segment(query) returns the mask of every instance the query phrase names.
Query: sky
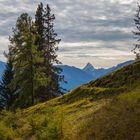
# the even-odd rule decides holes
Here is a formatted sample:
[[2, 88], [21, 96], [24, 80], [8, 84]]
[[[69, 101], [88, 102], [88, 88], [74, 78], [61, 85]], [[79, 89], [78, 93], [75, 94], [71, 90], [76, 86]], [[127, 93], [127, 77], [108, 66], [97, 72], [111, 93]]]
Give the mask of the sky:
[[59, 45], [58, 58], [63, 64], [65, 64], [82, 68], [89, 62], [96, 67], [110, 67], [122, 62], [129, 60], [134, 59], [134, 55], [131, 51], [133, 48], [136, 41], [132, 33], [135, 29], [134, 21], [133, 20], [136, 13], [137, 7], [137, 0], [46, 0], [10, 0], [0, 0], [0, 61], [6, 61], [3, 55], [3, 52], [8, 50], [8, 45], [9, 43], [8, 38], [12, 33], [12, 29], [15, 25], [17, 17], [24, 12], [28, 12], [34, 19], [34, 14], [36, 10], [37, 6], [39, 2], [43, 2], [44, 5], [49, 4], [56, 18], [55, 23], [55, 30], [62, 41]]

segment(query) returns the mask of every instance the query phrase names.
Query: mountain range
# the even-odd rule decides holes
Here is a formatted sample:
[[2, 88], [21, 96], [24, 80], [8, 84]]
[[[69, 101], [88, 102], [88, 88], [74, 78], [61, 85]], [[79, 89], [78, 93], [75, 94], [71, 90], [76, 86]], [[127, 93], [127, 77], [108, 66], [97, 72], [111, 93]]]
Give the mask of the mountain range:
[[94, 80], [109, 73], [118, 69], [129, 64], [131, 64], [135, 61], [132, 60], [131, 60], [124, 62], [112, 67], [108, 68], [94, 68], [94, 66], [90, 63], [89, 63], [82, 69], [72, 66], [65, 65], [61, 65], [58, 67], [61, 67], [63, 71], [62, 74], [63, 75], [65, 76], [65, 81], [67, 81], [67, 83], [61, 82], [61, 86], [67, 90], [69, 91], [70, 90], [78, 86], [86, 83], [92, 80]]
[[98, 78], [104, 75], [116, 70], [122, 67], [133, 63], [134, 61], [133, 60], [129, 60], [129, 61], [124, 62], [112, 67], [108, 68], [100, 68], [98, 69], [94, 68], [92, 64], [88, 63], [82, 70], [91, 75], [95, 78], [94, 79]]
[[[60, 83], [63, 88], [67, 91], [72, 90], [70, 89], [76, 88], [76, 87], [86, 83], [92, 80], [96, 79], [109, 73], [113, 71], [117, 70], [117, 69], [129, 64], [133, 63], [135, 61], [131, 60], [129, 61], [128, 61], [121, 63], [116, 66], [115, 66], [108, 68], [94, 68], [94, 66], [93, 65], [89, 63], [82, 69], [72, 66], [66, 65], [61, 65], [57, 66], [60, 67], [63, 71], [62, 70], [62, 75], [64, 75], [65, 79], [66, 82], [62, 82]], [[2, 77], [2, 75], [5, 68], [5, 63], [0, 61], [0, 80]]]

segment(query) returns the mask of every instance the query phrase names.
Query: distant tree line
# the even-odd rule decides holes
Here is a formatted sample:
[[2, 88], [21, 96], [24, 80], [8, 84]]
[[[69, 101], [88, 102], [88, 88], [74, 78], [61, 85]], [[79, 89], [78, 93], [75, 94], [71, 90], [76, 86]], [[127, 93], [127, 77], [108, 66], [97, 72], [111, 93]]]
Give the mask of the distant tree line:
[[28, 15], [28, 13], [24, 13], [19, 16], [16, 22], [16, 26], [13, 28], [13, 32], [12, 36], [8, 39], [10, 40], [9, 51], [7, 54], [5, 53], [7, 60], [6, 68], [0, 83], [0, 107], [3, 108], [14, 110], [17, 108], [25, 108], [31, 106], [35, 104], [49, 100], [62, 94], [62, 89], [60, 86], [60, 81], [64, 80], [64, 76], [61, 75], [62, 70], [54, 64], [60, 64], [59, 59], [58, 61], [56, 52], [58, 49], [58, 45], [61, 40], [57, 39], [57, 35], [54, 30], [54, 22], [55, 18], [54, 14], [51, 14], [51, 10], [48, 4], [44, 8], [43, 3], [39, 3], [35, 16], [35, 21], [33, 21], [31, 16]]

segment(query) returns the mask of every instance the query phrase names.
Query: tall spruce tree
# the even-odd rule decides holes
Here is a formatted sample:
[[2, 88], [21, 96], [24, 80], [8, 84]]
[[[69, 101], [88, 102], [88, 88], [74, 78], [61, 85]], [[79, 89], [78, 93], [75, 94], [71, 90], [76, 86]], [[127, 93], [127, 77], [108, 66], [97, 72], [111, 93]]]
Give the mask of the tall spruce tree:
[[137, 39], [137, 44], [136, 42], [135, 46], [133, 50], [134, 54], [136, 54], [136, 59], [140, 59], [140, 6], [138, 3], [138, 8], [136, 12], [137, 12], [134, 19], [135, 24], [137, 31], [135, 31], [133, 32], [135, 36]]
[[38, 46], [38, 50], [42, 50], [40, 51], [44, 50], [44, 42], [45, 44], [44, 40], [45, 42], [44, 33], [44, 18], [43, 14], [44, 14], [43, 4], [41, 2], [38, 6], [35, 17], [35, 25], [37, 30], [38, 38], [37, 37], [36, 43]]
[[[38, 49], [44, 52], [43, 55], [43, 56], [45, 59], [44, 64], [43, 64], [46, 68], [46, 76], [50, 78], [50, 82], [44, 87], [43, 86], [41, 92], [42, 90], [41, 97], [42, 101], [44, 101], [52, 98], [61, 94], [62, 94], [60, 85], [60, 81], [64, 80], [64, 78], [61, 74], [62, 70], [58, 67], [53, 64], [60, 64], [60, 63], [57, 58], [56, 52], [58, 49], [58, 45], [61, 40], [59, 39], [57, 39], [57, 35], [54, 30], [54, 23], [55, 18], [54, 14], [51, 14], [51, 10], [48, 4], [44, 9], [42, 2], [38, 6], [36, 13], [35, 20], [35, 25], [37, 28], [37, 33], [39, 37], [36, 43], [39, 44]], [[43, 95], [45, 96], [42, 96]]]
[[45, 75], [45, 68], [42, 66], [37, 65], [45, 60], [42, 56], [42, 51], [38, 51], [37, 48], [38, 48], [36, 44], [35, 45], [36, 38], [38, 38], [36, 33], [36, 29], [33, 22], [32, 22], [31, 18], [27, 13], [23, 13], [18, 19], [16, 25], [16, 26], [13, 31], [13, 35], [10, 39], [11, 44], [11, 48], [12, 54], [14, 54], [13, 64], [14, 70], [14, 76], [11, 85], [13, 89], [18, 86], [18, 90], [17, 91], [18, 97], [15, 102], [13, 106], [23, 108], [33, 105], [39, 101], [36, 97], [35, 92], [40, 86], [44, 86], [48, 83], [48, 79]]
[[10, 87], [10, 84], [13, 79], [13, 65], [12, 60], [12, 56], [9, 52], [8, 54], [4, 53], [6, 58], [7, 58], [7, 61], [5, 70], [3, 74], [2, 79], [0, 83], [0, 106], [1, 108], [5, 108], [9, 110], [11, 107], [14, 101], [16, 96], [14, 90], [13, 91]]

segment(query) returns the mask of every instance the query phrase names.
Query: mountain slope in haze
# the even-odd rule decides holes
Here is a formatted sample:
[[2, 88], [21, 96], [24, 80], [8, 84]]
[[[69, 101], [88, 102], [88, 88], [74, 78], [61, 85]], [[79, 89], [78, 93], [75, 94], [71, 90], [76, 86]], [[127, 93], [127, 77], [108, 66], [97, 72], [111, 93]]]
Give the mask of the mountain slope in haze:
[[102, 68], [98, 69], [94, 68], [92, 64], [88, 63], [84, 68], [85, 69], [80, 69], [72, 66], [64, 65], [60, 65], [59, 67], [63, 70], [62, 75], [64, 75], [65, 79], [66, 82], [67, 80], [67, 83], [61, 82], [61, 86], [68, 91], [75, 88], [80, 85], [88, 82], [95, 79], [100, 77], [113, 71], [117, 70], [117, 69], [129, 64], [133, 63], [134, 62], [132, 59], [131, 61], [127, 61], [123, 63], [119, 64], [116, 66], [106, 69]]
[[3, 73], [5, 69], [5, 63], [1, 61], [0, 62], [0, 80], [2, 77]]
[[97, 140], [140, 140], [140, 60], [130, 65], [124, 67], [98, 79], [78, 87], [63, 96], [35, 106], [29, 108], [24, 110], [20, 110], [15, 113], [2, 111], [0, 114], [0, 140], [11, 139], [20, 139], [24, 140], [28, 139], [32, 140], [36, 139], [37, 140], [90, 140], [96, 139]]
[[62, 72], [62, 76], [63, 74], [66, 82], [67, 80], [67, 83], [61, 82], [61, 85], [64, 89], [69, 90], [70, 90], [80, 85], [88, 82], [94, 79], [95, 78], [91, 75], [78, 68], [71, 66], [66, 65], [65, 65], [58, 66], [63, 70]]
[[[90, 63], [87, 64], [84, 69], [80, 69], [72, 66], [64, 65], [59, 65], [59, 67], [63, 70], [62, 75], [64, 75], [65, 79], [66, 82], [67, 80], [67, 83], [63, 82], [60, 83], [63, 88], [67, 90], [63, 92], [65, 92], [75, 88], [80, 85], [88, 82], [95, 79], [100, 77], [115, 70], [124, 66], [132, 63], [133, 61], [134, 60], [130, 61], [129, 61], [119, 64], [116, 66], [106, 69], [102, 68], [98, 69], [94, 68]], [[0, 79], [1, 79], [3, 72], [5, 68], [5, 64], [4, 62], [0, 62]]]

